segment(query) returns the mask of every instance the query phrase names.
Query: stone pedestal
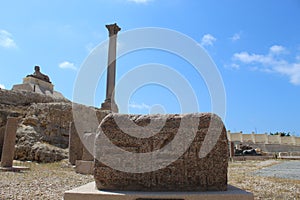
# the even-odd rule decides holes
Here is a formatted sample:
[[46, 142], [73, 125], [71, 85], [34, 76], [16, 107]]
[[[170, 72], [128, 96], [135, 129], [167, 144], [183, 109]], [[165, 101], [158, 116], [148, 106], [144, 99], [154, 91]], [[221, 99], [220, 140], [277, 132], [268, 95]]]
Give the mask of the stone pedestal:
[[34, 92], [42, 94], [53, 94], [54, 90], [54, 85], [48, 82], [46, 82], [37, 78], [31, 77], [27, 77], [23, 78], [23, 84], [14, 85], [12, 89], [13, 90], [22, 90]]
[[18, 118], [12, 117], [8, 117], [6, 127], [2, 152], [1, 161], [1, 167], [11, 167], [13, 166], [13, 162], [15, 147], [16, 134], [18, 123]]
[[64, 194], [64, 200], [80, 200], [84, 199], [89, 200], [254, 200], [253, 194], [240, 189], [230, 185], [228, 185], [228, 191], [221, 191], [215, 192], [211, 191], [205, 192], [148, 192], [130, 191], [132, 192], [124, 191], [101, 191], [97, 189], [94, 182], [92, 182], [85, 185], [79, 187], [72, 190], [66, 191]]

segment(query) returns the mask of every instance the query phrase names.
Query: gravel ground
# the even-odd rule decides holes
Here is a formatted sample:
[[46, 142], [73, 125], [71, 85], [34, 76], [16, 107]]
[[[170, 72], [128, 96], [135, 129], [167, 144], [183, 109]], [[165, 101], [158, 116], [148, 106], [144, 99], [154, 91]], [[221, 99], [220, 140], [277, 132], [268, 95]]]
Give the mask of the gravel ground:
[[283, 166], [288, 161], [272, 160], [268, 160], [266, 161], [244, 161], [234, 162], [229, 164], [229, 172], [228, 176], [229, 180], [229, 184], [233, 185], [240, 188], [253, 193], [254, 195], [254, 199], [272, 200], [276, 199], [281, 200], [291, 200], [300, 199], [300, 180], [288, 179], [284, 178], [259, 176], [253, 174], [253, 173], [275, 165], [279, 165]]
[[300, 180], [300, 161], [287, 161], [273, 166], [261, 169], [252, 173], [253, 175], [269, 177], [280, 178], [285, 179], [289, 179]]
[[[17, 173], [15, 172], [0, 172], [0, 200], [23, 199], [29, 200], [44, 199], [61, 200], [65, 191], [69, 190], [93, 181], [93, 175], [86, 175], [76, 174], [73, 169], [66, 160], [61, 162], [49, 164], [44, 164], [17, 162], [14, 164], [30, 167], [31, 170]], [[229, 184], [253, 193], [256, 199], [300, 199], [300, 180], [286, 179], [253, 175], [254, 172], [273, 165], [277, 164], [281, 166], [281, 170], [285, 168], [285, 161], [280, 161], [268, 160], [266, 161], [248, 161], [230, 162], [228, 171]], [[300, 166], [296, 162], [291, 166]], [[299, 170], [296, 175], [299, 175]]]
[[25, 166], [30, 167], [30, 170], [17, 173], [15, 172], [0, 172], [0, 200], [17, 200], [21, 199], [32, 200], [34, 199], [41, 200], [47, 199], [56, 200], [62, 199], [65, 191], [90, 182], [94, 180], [92, 175], [86, 175], [76, 174], [73, 168], [66, 163], [69, 163], [65, 160], [57, 163], [48, 164], [26, 163], [21, 163], [17, 162], [16, 165], [21, 165]]

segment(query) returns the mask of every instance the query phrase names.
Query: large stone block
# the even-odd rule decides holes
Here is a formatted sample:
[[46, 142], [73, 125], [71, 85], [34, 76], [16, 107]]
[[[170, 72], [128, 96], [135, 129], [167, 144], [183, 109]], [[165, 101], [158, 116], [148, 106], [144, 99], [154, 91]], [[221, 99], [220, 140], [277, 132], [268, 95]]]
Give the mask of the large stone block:
[[227, 189], [228, 147], [228, 142], [226, 134], [226, 130], [220, 118], [214, 114], [206, 113], [199, 114], [169, 115], [136, 115], [110, 114], [104, 118], [99, 127], [95, 143], [95, 165], [94, 176], [97, 188], [101, 190], [158, 191], [208, 191], [212, 190], [223, 191]]

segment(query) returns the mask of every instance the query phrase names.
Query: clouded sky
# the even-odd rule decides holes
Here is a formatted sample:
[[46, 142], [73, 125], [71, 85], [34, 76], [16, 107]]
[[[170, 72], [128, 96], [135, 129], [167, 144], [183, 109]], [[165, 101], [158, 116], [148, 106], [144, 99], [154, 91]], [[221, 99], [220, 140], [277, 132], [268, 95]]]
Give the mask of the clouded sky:
[[[282, 131], [300, 135], [300, 31], [299, 27], [300, 15], [300, 2], [296, 0], [277, 1], [271, 0], [260, 1], [222, 0], [106, 0], [72, 1], [48, 0], [40, 1], [36, 0], [20, 1], [13, 0], [0, 3], [0, 88], [11, 89], [13, 85], [21, 83], [23, 77], [32, 73], [35, 65], [41, 66], [41, 71], [50, 76], [56, 90], [62, 92], [67, 98], [72, 99], [74, 85], [82, 64], [87, 57], [98, 44], [107, 39], [108, 35], [105, 24], [117, 22], [122, 29], [120, 33], [136, 28], [151, 27], [158, 27], [170, 29], [186, 35], [194, 40], [205, 49], [215, 63], [222, 77], [226, 94], [226, 116], [224, 120], [227, 128], [233, 132], [238, 131], [249, 132], [254, 131], [260, 133]], [[194, 76], [194, 71], [187, 62], [173, 55], [158, 51], [145, 50], [120, 57], [117, 63], [117, 82], [129, 71], [142, 64], [153, 63], [161, 63], [167, 65], [180, 73], [190, 82], [198, 99], [200, 112], [211, 112], [211, 106], [210, 93], [202, 78]], [[128, 112], [135, 113], [144, 113], [155, 112], [155, 108], [168, 113], [180, 112], [180, 99], [166, 87], [155, 84], [151, 84], [140, 88], [133, 93], [128, 105]], [[95, 98], [95, 106], [99, 107], [104, 100], [105, 90], [105, 75], [99, 82]], [[119, 49], [125, 44], [119, 43]], [[121, 101], [116, 91], [117, 100]]]

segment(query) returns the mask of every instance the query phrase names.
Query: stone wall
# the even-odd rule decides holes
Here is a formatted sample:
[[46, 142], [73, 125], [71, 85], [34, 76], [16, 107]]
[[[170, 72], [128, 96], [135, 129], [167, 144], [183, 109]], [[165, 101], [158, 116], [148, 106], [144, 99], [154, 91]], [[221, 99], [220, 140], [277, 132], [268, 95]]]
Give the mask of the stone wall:
[[230, 141], [243, 142], [250, 142], [256, 144], [278, 144], [293, 145], [300, 146], [300, 137], [292, 136], [286, 136], [282, 137], [279, 135], [258, 134], [253, 133], [249, 134], [237, 133], [231, 133], [229, 130], [227, 133], [228, 138]]
[[30, 92], [5, 90], [1, 89], [0, 92], [0, 157], [2, 152], [3, 140], [8, 115], [9, 116], [19, 116], [20, 120], [19, 121], [17, 132], [15, 159], [36, 161], [41, 162], [51, 162], [60, 160], [67, 157], [67, 149], [63, 149], [68, 147], [68, 127], [66, 126], [72, 119], [72, 114], [71, 110], [72, 106], [71, 102], [64, 98], [58, 99], [45, 95]]
[[33, 103], [40, 103], [59, 102], [70, 102], [70, 101], [64, 98], [54, 98], [50, 96], [36, 93], [24, 91], [16, 91], [0, 89], [0, 104], [8, 105], [23, 106], [27, 106], [32, 104]]
[[[5, 90], [1, 89], [0, 92], [0, 157], [2, 149], [6, 123], [8, 116], [14, 115], [20, 116], [17, 132], [15, 159], [22, 160], [28, 160], [42, 162], [52, 162], [67, 158], [68, 154], [69, 136], [69, 124], [73, 121], [72, 104], [71, 102], [64, 98], [54, 98], [50, 96], [30, 92]], [[85, 117], [82, 123], [86, 123], [86, 115], [90, 116], [86, 113], [95, 112], [98, 118], [99, 123], [109, 112], [100, 110], [92, 107], [76, 104], [81, 108], [80, 117]], [[96, 132], [97, 126], [94, 131], [94, 134]], [[93, 130], [84, 130], [90, 132]], [[80, 133], [84, 134], [85, 132]]]
[[[95, 142], [95, 155], [96, 155], [94, 176], [97, 188], [104, 190], [122, 190], [145, 191], [194, 191], [223, 190], [227, 190], [228, 144], [226, 134], [226, 130], [220, 118], [215, 115], [207, 113], [200, 114], [174, 115], [132, 115], [110, 114], [102, 120]], [[105, 142], [105, 135], [118, 149], [112, 148], [108, 142]], [[127, 154], [134, 157], [128, 158], [122, 154], [123, 150], [131, 152]], [[172, 160], [174, 158], [173, 162], [164, 167], [164, 163]], [[183, 151], [177, 158], [176, 156], [177, 151]], [[151, 153], [163, 150], [162, 154]], [[109, 167], [115, 164], [118, 169]], [[153, 135], [145, 137], [145, 133]], [[138, 170], [136, 172], [130, 171], [130, 169]], [[161, 128], [156, 130], [161, 124], [163, 124]], [[137, 136], [143, 136], [143, 138], [135, 137]], [[157, 165], [162, 167], [157, 169]]]

